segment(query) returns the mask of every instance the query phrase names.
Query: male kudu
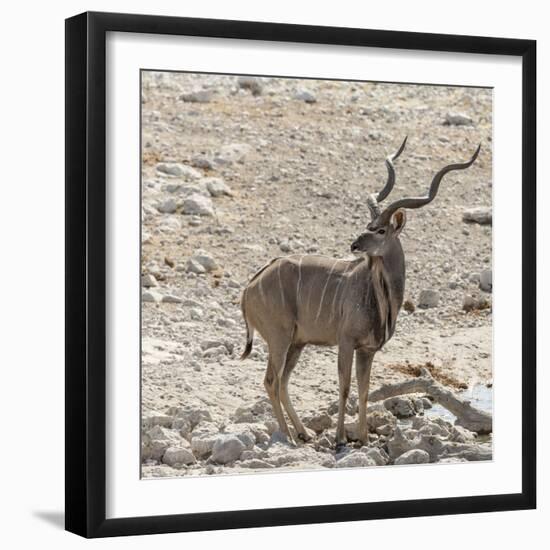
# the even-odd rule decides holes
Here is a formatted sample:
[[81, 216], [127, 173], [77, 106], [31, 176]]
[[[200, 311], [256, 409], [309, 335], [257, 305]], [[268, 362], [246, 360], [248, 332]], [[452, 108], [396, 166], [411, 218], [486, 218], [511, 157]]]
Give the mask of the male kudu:
[[403, 301], [405, 285], [405, 259], [399, 236], [406, 222], [405, 209], [423, 207], [435, 198], [442, 178], [451, 171], [466, 169], [474, 163], [480, 150], [480, 145], [467, 163], [449, 165], [440, 170], [433, 179], [427, 196], [397, 200], [381, 211], [379, 203], [387, 197], [396, 182], [393, 161], [403, 152], [407, 137], [400, 148], [385, 160], [389, 178], [379, 194], [368, 196], [367, 201], [372, 220], [365, 231], [351, 244], [351, 251], [360, 256], [353, 260], [332, 259], [316, 255], [299, 255], [276, 258], [257, 272], [243, 291], [241, 305], [247, 331], [247, 340], [242, 359], [248, 356], [252, 348], [254, 329], [258, 331], [267, 343], [269, 356], [264, 383], [281, 431], [291, 437], [283, 412], [284, 407], [300, 439], [307, 441], [310, 437], [289, 400], [288, 381], [304, 347], [309, 344], [338, 347], [339, 404], [336, 437], [337, 448], [346, 444], [344, 425], [345, 407], [349, 392], [353, 359], [355, 352], [358, 392], [359, 440], [365, 444], [369, 441], [366, 412], [371, 368], [374, 356], [393, 335], [397, 317]]

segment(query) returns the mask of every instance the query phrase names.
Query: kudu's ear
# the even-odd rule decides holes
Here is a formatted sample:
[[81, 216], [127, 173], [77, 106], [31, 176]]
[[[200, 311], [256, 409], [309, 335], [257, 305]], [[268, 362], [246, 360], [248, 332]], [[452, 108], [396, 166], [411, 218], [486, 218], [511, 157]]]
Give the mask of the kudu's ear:
[[394, 230], [394, 236], [398, 236], [404, 227], [406, 223], [406, 213], [404, 209], [398, 209], [392, 216], [390, 222]]

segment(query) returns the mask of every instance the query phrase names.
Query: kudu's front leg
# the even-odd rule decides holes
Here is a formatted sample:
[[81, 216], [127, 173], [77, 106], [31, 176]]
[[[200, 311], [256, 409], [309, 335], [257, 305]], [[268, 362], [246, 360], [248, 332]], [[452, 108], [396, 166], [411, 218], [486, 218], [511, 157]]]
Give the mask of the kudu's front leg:
[[356, 352], [356, 375], [358, 386], [358, 440], [364, 445], [368, 445], [368, 431], [367, 418], [366, 414], [369, 390], [371, 369], [373, 360], [375, 353], [364, 349], [358, 349]]
[[336, 450], [346, 445], [347, 441], [344, 424], [346, 405], [350, 390], [351, 376], [354, 349], [352, 344], [348, 341], [344, 341], [339, 343], [338, 358], [339, 394], [338, 420], [336, 434]]

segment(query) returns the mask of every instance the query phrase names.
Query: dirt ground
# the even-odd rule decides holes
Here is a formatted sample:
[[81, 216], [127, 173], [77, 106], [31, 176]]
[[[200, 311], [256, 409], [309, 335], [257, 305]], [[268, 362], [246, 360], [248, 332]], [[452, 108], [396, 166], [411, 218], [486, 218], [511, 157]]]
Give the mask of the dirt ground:
[[[480, 142], [481, 154], [472, 168], [447, 175], [433, 204], [410, 212], [401, 238], [408, 266], [405, 298], [414, 311], [401, 310], [394, 336], [375, 357], [371, 388], [408, 379], [419, 365], [433, 364], [440, 380], [456, 389], [492, 383], [492, 327], [491, 294], [480, 289], [480, 274], [491, 269], [492, 226], [463, 222], [463, 211], [476, 207], [490, 207], [492, 191], [492, 91], [486, 89], [287, 79], [241, 79], [231, 76], [144, 72], [142, 76], [142, 382], [142, 417], [146, 451], [142, 454], [144, 477], [216, 473], [252, 468], [289, 466], [283, 459], [269, 460], [269, 441], [254, 454], [262, 437], [236, 461], [215, 462], [207, 451], [199, 459], [192, 439], [224, 432], [248, 406], [255, 422], [266, 426], [267, 439], [274, 437], [270, 411], [257, 411], [267, 401], [263, 382], [267, 348], [257, 335], [251, 359], [239, 361], [246, 337], [238, 300], [249, 278], [270, 259], [287, 254], [317, 254], [337, 258], [348, 257], [350, 245], [370, 221], [365, 196], [382, 188], [387, 176], [384, 160], [408, 136], [407, 148], [396, 162], [397, 183], [389, 199], [425, 194], [435, 173], [446, 164], [468, 160]], [[290, 396], [300, 416], [309, 417], [325, 413], [338, 398], [336, 348], [306, 347], [290, 381]], [[334, 463], [308, 457], [314, 446], [302, 446], [294, 465], [332, 467]], [[183, 461], [163, 459], [167, 444], [195, 453]], [[438, 291], [438, 304], [425, 309], [418, 306], [423, 290]], [[482, 297], [486, 307], [467, 312], [462, 308], [465, 296]], [[190, 258], [207, 257], [206, 268]], [[164, 430], [161, 434], [145, 435], [154, 428]]]

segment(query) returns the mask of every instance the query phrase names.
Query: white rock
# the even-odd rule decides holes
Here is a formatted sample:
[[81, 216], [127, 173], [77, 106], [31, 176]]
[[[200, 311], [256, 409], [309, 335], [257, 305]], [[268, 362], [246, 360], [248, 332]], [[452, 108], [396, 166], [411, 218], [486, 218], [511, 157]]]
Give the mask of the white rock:
[[215, 260], [210, 254], [203, 250], [199, 249], [194, 252], [192, 258], [190, 259], [202, 266], [206, 272], [210, 272], [220, 268]]
[[239, 458], [241, 454], [246, 448], [245, 444], [235, 435], [231, 434], [227, 434], [218, 437], [214, 443], [212, 450], [212, 456], [211, 454], [212, 461], [221, 464], [227, 464], [233, 462]]
[[376, 466], [376, 463], [373, 458], [362, 452], [351, 452], [340, 459], [336, 461], [335, 467], [338, 468], [366, 467], [372, 466]]
[[163, 201], [159, 204], [157, 206], [157, 210], [162, 213], [166, 213], [170, 214], [176, 212], [177, 208], [177, 204], [175, 200], [172, 198], [170, 198]]
[[146, 288], [157, 287], [158, 285], [156, 278], [152, 274], [146, 273], [148, 274], [144, 274], [141, 278], [141, 285]]
[[142, 302], [152, 302], [156, 303], [161, 301], [162, 299], [162, 295], [157, 292], [149, 290], [147, 291], [142, 292]]
[[155, 426], [159, 426], [169, 428], [171, 427], [173, 419], [172, 417], [163, 413], [156, 411], [148, 411], [143, 413], [142, 418], [142, 426], [147, 429], [151, 429]]
[[190, 316], [192, 320], [201, 321], [204, 315], [203, 309], [199, 308], [195, 308], [195, 307], [190, 309]]
[[315, 95], [311, 92], [307, 90], [299, 90], [294, 96], [295, 99], [303, 101], [310, 104], [314, 103], [317, 101]]
[[322, 414], [312, 415], [304, 417], [304, 422], [305, 426], [313, 430], [317, 433], [322, 433], [323, 431], [332, 427], [332, 418], [328, 414], [324, 413]]
[[162, 296], [162, 302], [167, 303], [180, 303], [182, 302], [182, 298], [178, 296], [169, 294]]
[[444, 123], [448, 125], [460, 126], [467, 125], [472, 125], [473, 121], [470, 117], [462, 113], [456, 113], [450, 112], [446, 114]]
[[171, 447], [167, 448], [161, 460], [166, 464], [173, 467], [177, 465], [187, 465], [195, 463], [196, 459], [188, 446], [186, 447], [181, 446], [179, 447]]
[[492, 225], [492, 207], [476, 207], [464, 211], [462, 218], [464, 222], [472, 223], [476, 223], [482, 225]]
[[229, 165], [236, 162], [243, 163], [246, 156], [251, 150], [251, 145], [240, 143], [232, 143], [222, 147], [216, 154], [213, 160], [214, 160], [215, 164], [224, 165]]
[[198, 262], [192, 258], [187, 259], [186, 267], [186, 271], [198, 274], [202, 274], [206, 272], [205, 268]]
[[365, 450], [361, 449], [361, 450], [365, 455], [373, 460], [377, 466], [381, 466], [387, 464], [389, 460], [389, 457], [386, 452], [382, 449], [376, 447], [372, 447]]
[[184, 199], [182, 206], [182, 213], [189, 215], [212, 216], [214, 215], [214, 210], [212, 202], [210, 198], [199, 194], [195, 193]]
[[426, 308], [430, 308], [437, 307], [439, 300], [440, 296], [438, 291], [429, 289], [426, 289], [421, 291], [419, 296], [418, 307], [426, 309]]
[[395, 465], [418, 464], [422, 464], [429, 463], [430, 459], [429, 453], [423, 450], [419, 449], [412, 449], [398, 456], [394, 462]]
[[195, 169], [189, 166], [179, 163], [160, 163], [156, 165], [156, 170], [162, 174], [177, 177], [188, 178], [193, 180], [198, 179], [202, 177], [201, 173]]
[[210, 177], [212, 178], [207, 178], [202, 182], [205, 184], [208, 191], [212, 197], [229, 196], [233, 196], [230, 187], [220, 178]]
[[480, 282], [479, 280], [480, 289], [487, 292], [492, 292], [492, 270], [488, 269], [490, 270], [485, 270], [480, 273]]
[[197, 90], [191, 92], [182, 94], [179, 98], [185, 102], [194, 103], [207, 103], [211, 101], [212, 95], [212, 90]]

